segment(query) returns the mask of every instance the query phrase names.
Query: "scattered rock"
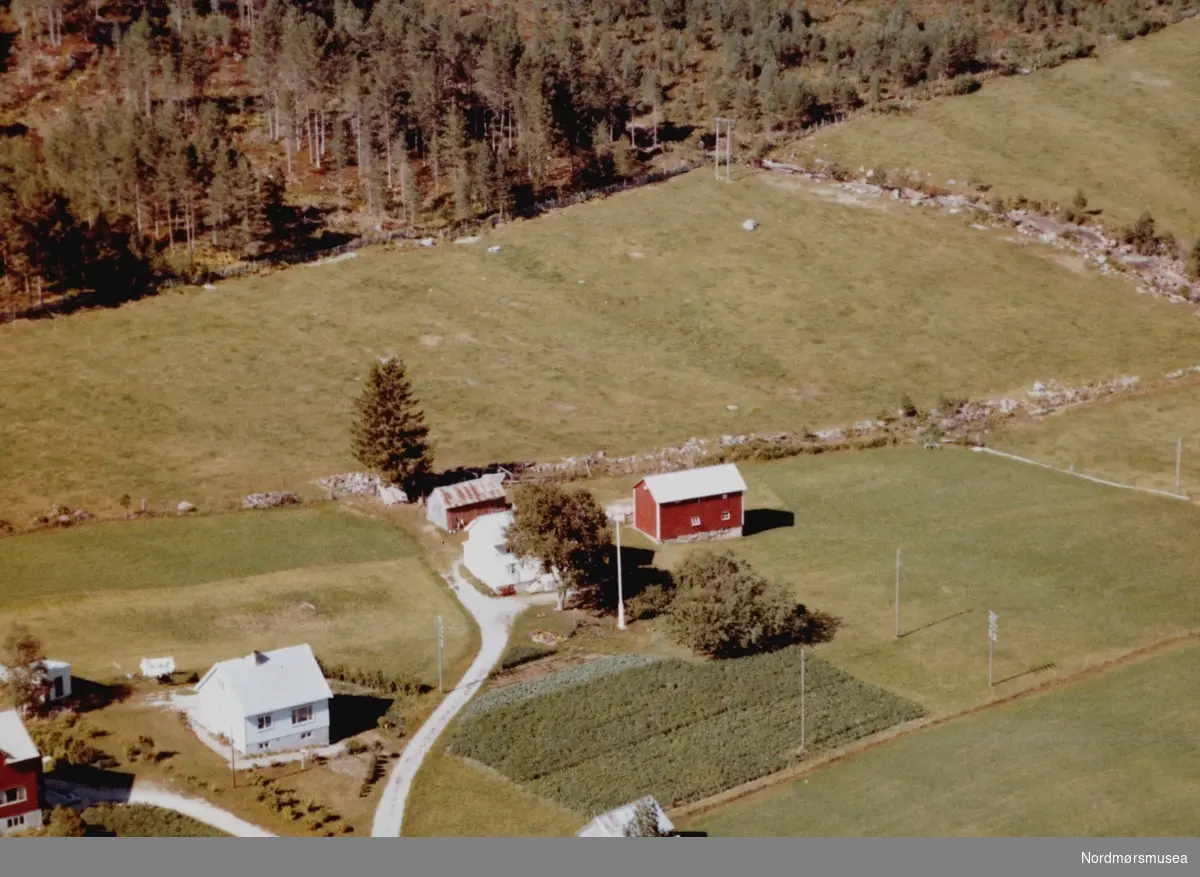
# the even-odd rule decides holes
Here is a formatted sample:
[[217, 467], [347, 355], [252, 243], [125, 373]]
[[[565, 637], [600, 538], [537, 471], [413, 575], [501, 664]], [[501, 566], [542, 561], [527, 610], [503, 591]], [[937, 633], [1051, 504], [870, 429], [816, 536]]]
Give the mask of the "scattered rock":
[[366, 496], [378, 496], [382, 483], [378, 475], [367, 473], [346, 473], [325, 478], [318, 481], [319, 485], [335, 493]]
[[495, 253], [501, 251], [501, 247], [498, 245], [495, 245], [488, 247], [487, 252], [491, 253]]
[[186, 514], [196, 510], [196, 506], [188, 501], [183, 501], [177, 504], [177, 512], [180, 514]]
[[381, 486], [378, 491], [378, 498], [383, 502], [385, 506], [391, 506], [408, 502], [407, 494], [400, 488], [395, 486]]
[[727, 410], [732, 411], [737, 411], [739, 408], [739, 406], [731, 404], [726, 406]]
[[269, 492], [247, 495], [243, 500], [243, 509], [266, 509], [298, 504], [302, 501], [296, 494], [288, 492]]
[[202, 289], [209, 291], [215, 291], [217, 288], [214, 284], [204, 284]]
[[426, 237], [419, 241], [420, 245], [424, 247], [433, 247], [435, 242], [434, 238]]
[[462, 237], [455, 240], [455, 244], [471, 244], [476, 243], [480, 240], [480, 236], [465, 236], [467, 237]]
[[758, 226], [758, 222], [752, 219], [747, 219], [743, 221], [742, 226], [744, 230], [751, 231], [755, 230]]

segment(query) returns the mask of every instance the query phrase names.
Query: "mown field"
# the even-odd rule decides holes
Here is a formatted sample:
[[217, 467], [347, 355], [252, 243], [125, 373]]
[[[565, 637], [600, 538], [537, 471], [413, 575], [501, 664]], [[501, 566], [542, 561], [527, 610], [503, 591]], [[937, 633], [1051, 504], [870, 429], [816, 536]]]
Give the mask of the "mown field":
[[[1023, 464], [961, 450], [886, 449], [804, 457], [778, 463], [741, 466], [749, 484], [748, 521], [756, 521], [759, 509], [777, 509], [773, 523], [792, 523], [718, 546], [743, 553], [758, 569], [789, 584], [803, 603], [844, 620], [832, 642], [817, 647], [819, 654], [859, 678], [919, 702], [933, 713], [953, 712], [987, 700], [987, 611], [1000, 615], [995, 661], [996, 695], [1005, 695], [1200, 625], [1200, 598], [1192, 584], [1198, 556], [1194, 534], [1200, 523], [1200, 510], [1188, 503], [1107, 487]], [[902, 550], [901, 638], [894, 638], [895, 557]], [[670, 567], [698, 546], [670, 546], [656, 551], [654, 564]], [[627, 494], [626, 485], [613, 480], [602, 485], [605, 492]], [[645, 550], [650, 546], [630, 532], [625, 544]]]
[[[663, 660], [588, 679], [587, 683], [553, 690], [554, 676], [545, 677], [546, 693], [493, 707], [464, 719], [452, 736], [449, 752], [487, 765], [535, 794], [584, 813], [597, 813], [650, 793], [666, 806], [693, 800], [776, 771], [800, 758], [800, 651], [791, 650], [732, 661], [697, 663]], [[806, 670], [807, 750], [810, 754], [844, 744], [922, 714], [915, 704], [857, 680], [825, 662], [810, 657]]]
[[447, 673], [464, 669], [475, 647], [475, 631], [456, 601], [419, 556], [416, 542], [394, 527], [333, 505], [199, 518], [154, 520], [80, 527], [72, 531], [13, 537], [0, 541], [0, 561], [5, 587], [0, 594], [0, 631], [16, 620], [25, 623], [43, 640], [49, 655], [71, 661], [75, 675], [103, 679], [135, 670], [142, 657], [172, 655], [181, 670], [203, 673], [212, 662], [250, 652], [308, 642], [322, 658], [392, 673], [412, 673], [428, 683], [436, 683], [436, 616], [444, 616]]
[[1200, 21], [1191, 20], [1140, 40], [1110, 45], [1098, 57], [992, 83], [972, 95], [916, 104], [910, 113], [873, 117], [825, 131], [804, 142], [799, 151], [848, 165], [918, 170], [932, 174], [937, 183], [991, 183], [995, 194], [1054, 200], [1068, 205], [1076, 190], [1082, 187], [1093, 207], [1103, 208], [1104, 216], [1126, 224], [1149, 209], [1162, 225], [1187, 242], [1200, 236], [1200, 202], [1187, 182], [1200, 176], [1200, 71], [1196, 48], [1200, 41]]
[[144, 804], [128, 804], [117, 806], [94, 806], [82, 812], [82, 818], [92, 831], [88, 833], [98, 836], [139, 837], [229, 837], [226, 833], [179, 813]]
[[1190, 382], [1179, 386], [1156, 390], [1143, 395], [1124, 397], [1070, 410], [1037, 422], [1024, 423], [993, 436], [989, 442], [998, 449], [1016, 454], [1105, 479], [1160, 490], [1176, 491], [1177, 442], [1182, 439], [1178, 484], [1186, 495], [1200, 495], [1200, 445], [1195, 438], [1200, 431], [1200, 385]]
[[[0, 460], [0, 516], [19, 526], [55, 501], [109, 514], [124, 493], [162, 509], [185, 499], [211, 509], [267, 489], [313, 490], [311, 480], [356, 466], [349, 454], [349, 415], [363, 375], [375, 356], [403, 356], [430, 418], [440, 465], [646, 449], [696, 436], [747, 430], [834, 426], [896, 408], [903, 394], [931, 406], [942, 393], [977, 395], [1016, 391], [1040, 379], [1080, 380], [1165, 372], [1192, 361], [1200, 326], [1169, 305], [1134, 293], [1125, 281], [1082, 274], [1037, 247], [1016, 247], [961, 220], [906, 208], [847, 206], [769, 174], [752, 174], [721, 186], [700, 170], [672, 181], [500, 229], [477, 243], [406, 252], [391, 248], [362, 253], [354, 259], [171, 293], [113, 310], [5, 327], [0, 340]], [[753, 234], [740, 229], [746, 216], [762, 223]]]
[[791, 783], [688, 820], [688, 826], [719, 836], [1062, 836], [1118, 837], [1195, 836], [1200, 830], [1200, 751], [1194, 746], [1196, 719], [1194, 691], [1200, 682], [1200, 647], [1192, 646], [1142, 661], [1056, 692], [1036, 696], [895, 741]]

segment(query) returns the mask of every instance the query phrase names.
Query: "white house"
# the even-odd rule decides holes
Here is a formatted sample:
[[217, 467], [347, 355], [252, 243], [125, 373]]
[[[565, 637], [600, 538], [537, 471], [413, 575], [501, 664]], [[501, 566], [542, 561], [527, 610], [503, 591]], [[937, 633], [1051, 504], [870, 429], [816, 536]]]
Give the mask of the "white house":
[[[43, 679], [47, 686], [47, 692], [43, 699], [44, 703], [70, 698], [72, 692], [71, 679], [71, 666], [68, 662], [46, 659], [38, 663], [42, 671]], [[0, 680], [7, 679], [8, 671], [6, 667], [0, 667]]]
[[553, 591], [555, 587], [553, 577], [542, 573], [539, 561], [529, 558], [522, 559], [506, 551], [505, 546], [506, 532], [514, 518], [511, 510], [482, 516], [474, 519], [466, 527], [467, 538], [464, 544], [464, 563], [469, 572], [493, 590], [498, 592], [508, 587], [527, 592]]
[[244, 755], [326, 745], [329, 741], [331, 691], [309, 645], [304, 644], [266, 652], [259, 652], [215, 664], [195, 686], [199, 703], [197, 721], [210, 732], [230, 739], [236, 750]]
[[637, 808], [644, 805], [649, 805], [655, 816], [660, 832], [665, 833], [674, 831], [674, 825], [654, 797], [646, 797], [598, 816], [590, 822], [578, 833], [577, 837], [628, 837], [634, 820]]

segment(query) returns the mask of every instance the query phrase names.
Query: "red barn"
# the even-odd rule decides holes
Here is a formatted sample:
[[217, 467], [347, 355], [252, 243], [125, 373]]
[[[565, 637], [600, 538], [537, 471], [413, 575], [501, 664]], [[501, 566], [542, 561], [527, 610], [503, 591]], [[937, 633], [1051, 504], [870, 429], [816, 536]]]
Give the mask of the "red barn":
[[477, 517], [507, 510], [510, 506], [507, 500], [503, 472], [483, 476], [477, 479], [437, 488], [430, 495], [427, 501], [426, 515], [428, 520], [445, 531], [454, 532], [460, 530]]
[[634, 527], [655, 542], [688, 541], [704, 538], [728, 538], [741, 536], [744, 523], [744, 497], [746, 485], [735, 464], [727, 464], [646, 477], [634, 487]]
[[0, 836], [42, 827], [40, 799], [42, 772], [41, 756], [26, 729], [19, 714], [14, 710], [0, 713]]

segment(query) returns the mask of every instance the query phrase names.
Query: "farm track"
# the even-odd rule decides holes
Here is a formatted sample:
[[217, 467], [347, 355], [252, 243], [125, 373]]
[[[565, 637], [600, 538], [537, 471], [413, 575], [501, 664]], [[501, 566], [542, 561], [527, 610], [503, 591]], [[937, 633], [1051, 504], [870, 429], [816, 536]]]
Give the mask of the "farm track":
[[690, 818], [770, 790], [782, 784], [805, 777], [822, 769], [919, 733], [931, 730], [951, 722], [972, 717], [1035, 696], [1056, 692], [1167, 652], [1194, 644], [1200, 637], [1200, 630], [1190, 630], [1141, 647], [1067, 675], [1049, 680], [1039, 685], [951, 714], [922, 719], [896, 727], [807, 763], [775, 773], [669, 811], [671, 818]]

